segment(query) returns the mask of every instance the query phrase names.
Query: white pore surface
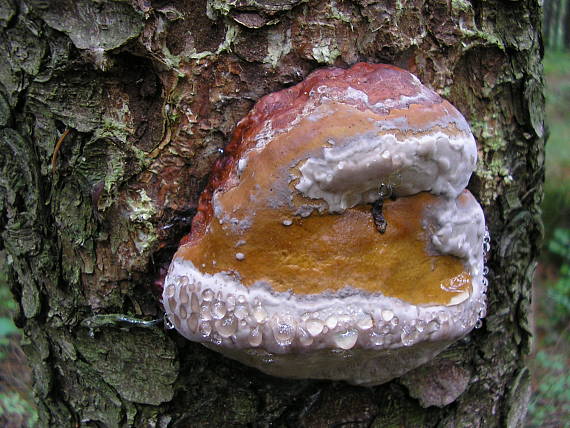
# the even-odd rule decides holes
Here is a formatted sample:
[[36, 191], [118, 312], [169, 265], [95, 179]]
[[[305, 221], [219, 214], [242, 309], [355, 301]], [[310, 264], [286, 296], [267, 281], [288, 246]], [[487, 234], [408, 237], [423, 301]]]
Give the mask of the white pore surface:
[[301, 177], [299, 182], [295, 187], [306, 197], [326, 200], [330, 212], [341, 212], [362, 203], [370, 203], [378, 199], [379, 188], [382, 183], [390, 185], [396, 197], [411, 195], [424, 191], [453, 198], [457, 197], [467, 185], [470, 177], [476, 166], [477, 150], [473, 136], [460, 133], [456, 136], [449, 136], [441, 131], [418, 137], [410, 136], [400, 140], [391, 134], [377, 135], [370, 133], [359, 136], [342, 145], [323, 149], [321, 155], [308, 158], [300, 167]]

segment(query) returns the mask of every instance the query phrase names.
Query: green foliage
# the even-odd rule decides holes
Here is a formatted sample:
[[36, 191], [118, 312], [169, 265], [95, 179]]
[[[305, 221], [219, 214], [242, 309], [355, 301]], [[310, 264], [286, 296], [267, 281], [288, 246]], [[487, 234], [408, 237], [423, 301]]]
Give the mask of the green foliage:
[[569, 361], [570, 337], [570, 229], [559, 228], [554, 231], [553, 236], [547, 247], [551, 262], [555, 262], [560, 266], [556, 280], [541, 285], [545, 288], [545, 295], [540, 301], [538, 309], [536, 322], [539, 329], [538, 351], [531, 363], [536, 385], [534, 389], [533, 398], [530, 404], [527, 425], [529, 427], [554, 427], [570, 425], [559, 425], [563, 421], [570, 421], [570, 374], [567, 369]]
[[561, 265], [558, 280], [553, 283], [547, 290], [547, 297], [551, 304], [550, 311], [553, 323], [563, 325], [567, 323], [570, 319], [570, 229], [562, 229], [560, 228], [555, 230], [554, 235], [548, 245], [548, 250], [556, 256], [561, 258]]
[[567, 364], [563, 355], [552, 355], [543, 351], [539, 351], [536, 356], [537, 370], [544, 370], [546, 373], [542, 378], [534, 397], [529, 406], [529, 417], [527, 423], [527, 427], [547, 427], [564, 426], [557, 424], [570, 421], [570, 375], [567, 370]]
[[549, 50], [545, 52], [544, 60], [543, 60], [545, 75], [570, 74], [570, 53], [566, 51], [562, 50]]
[[17, 307], [7, 286], [5, 272], [0, 268], [0, 360], [5, 357], [5, 348], [9, 343], [9, 335], [19, 334], [19, 331], [12, 321], [11, 315]]
[[0, 254], [0, 316], [5, 316], [11, 313], [17, 309], [17, 305], [12, 296], [7, 284], [6, 274], [4, 270], [3, 254]]
[[6, 318], [2, 317], [4, 318], [0, 318], [0, 359], [4, 358], [5, 354], [4, 347], [9, 344], [9, 340], [8, 336], [12, 334], [16, 334], [20, 332], [19, 331], [10, 318]]
[[23, 362], [15, 360], [13, 355], [9, 355], [17, 344], [20, 331], [13, 322], [12, 317], [17, 308], [17, 304], [13, 298], [8, 286], [5, 268], [5, 254], [0, 251], [0, 377], [4, 383], [0, 387], [0, 426], [9, 426], [34, 427], [37, 423], [38, 415], [27, 390], [20, 391], [22, 383], [21, 379], [15, 379], [14, 373], [22, 375], [20, 366]]
[[[545, 238], [546, 242], [550, 241], [553, 236], [553, 232], [558, 228], [570, 228], [570, 174], [567, 179], [555, 177], [546, 180], [544, 198], [542, 207], [543, 211], [543, 219], [546, 231]], [[551, 259], [552, 253], [550, 252], [543, 252], [542, 259]], [[570, 129], [567, 130], [568, 134], [570, 136]]]
[[[570, 228], [570, 121], [568, 121], [568, 107], [570, 103], [570, 52], [550, 51], [545, 54], [544, 63], [546, 78], [546, 108], [547, 126], [549, 133], [546, 149], [546, 178], [543, 208], [543, 217], [546, 233], [546, 243], [551, 239], [556, 228]], [[551, 253], [543, 252], [543, 259], [548, 259]]]
[[36, 410], [32, 405], [17, 392], [13, 391], [5, 393], [0, 393], [0, 422], [6, 422], [10, 426], [14, 426], [31, 427], [36, 425], [38, 417]]

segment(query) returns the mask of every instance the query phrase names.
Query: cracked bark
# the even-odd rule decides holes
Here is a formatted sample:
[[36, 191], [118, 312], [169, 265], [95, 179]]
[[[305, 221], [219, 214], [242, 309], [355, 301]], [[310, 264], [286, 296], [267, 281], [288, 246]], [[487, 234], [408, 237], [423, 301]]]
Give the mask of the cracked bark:
[[[8, 257], [9, 282], [21, 308], [16, 322], [25, 330], [25, 350], [32, 366], [42, 426], [320, 426], [385, 427], [520, 426], [529, 397], [529, 376], [524, 359], [530, 348], [529, 310], [531, 282], [542, 229], [539, 205], [542, 196], [544, 135], [539, 1], [413, 0], [409, 1], [329, 0], [87, 1], [0, 0], [0, 168], [0, 242]], [[479, 146], [480, 166], [468, 186], [484, 206], [492, 238], [488, 316], [481, 327], [433, 361], [392, 383], [369, 389], [322, 381], [294, 381], [270, 378], [152, 325], [128, 323], [111, 313], [149, 321], [162, 315], [153, 282], [188, 228], [209, 169], [237, 122], [262, 95], [296, 83], [314, 69], [326, 65], [346, 66], [358, 61], [387, 62], [408, 69], [459, 108], [471, 124]], [[67, 129], [67, 134], [56, 149], [56, 143]]]

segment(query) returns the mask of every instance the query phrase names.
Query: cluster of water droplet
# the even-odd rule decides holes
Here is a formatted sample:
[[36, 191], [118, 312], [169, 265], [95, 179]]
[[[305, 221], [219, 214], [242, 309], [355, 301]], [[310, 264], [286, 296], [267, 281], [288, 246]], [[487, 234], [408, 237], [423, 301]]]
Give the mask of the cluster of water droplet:
[[484, 313], [485, 307], [484, 299], [467, 308], [458, 309], [437, 307], [420, 308], [401, 313], [393, 308], [368, 305], [364, 308], [353, 305], [331, 305], [320, 310], [296, 313], [285, 307], [263, 305], [261, 298], [242, 294], [216, 292], [199, 281], [184, 275], [169, 277], [165, 286], [164, 303], [169, 318], [176, 329], [191, 340], [236, 348], [260, 348], [272, 352], [288, 352], [291, 348], [308, 349], [331, 349], [348, 350], [358, 347], [369, 349], [394, 348], [413, 345], [423, 340], [445, 340], [457, 337], [457, 331], [472, 327]]
[[490, 245], [491, 240], [489, 232], [487, 228], [485, 228], [482, 247], [483, 247], [483, 266], [481, 278], [481, 291], [480, 296], [475, 302], [478, 308], [477, 313], [478, 317], [475, 324], [475, 328], [480, 328], [486, 315], [486, 296], [488, 285], [488, 279], [489, 269], [486, 264], [490, 251], [491, 246]]

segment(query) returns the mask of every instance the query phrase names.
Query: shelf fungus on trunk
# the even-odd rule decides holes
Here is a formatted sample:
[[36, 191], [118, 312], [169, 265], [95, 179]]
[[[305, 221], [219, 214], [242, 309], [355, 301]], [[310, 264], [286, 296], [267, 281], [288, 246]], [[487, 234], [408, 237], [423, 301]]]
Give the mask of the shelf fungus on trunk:
[[238, 125], [224, 155], [215, 164], [189, 233], [175, 255], [165, 282], [163, 301], [169, 318], [181, 334], [266, 373], [280, 377], [336, 379], [364, 385], [381, 384], [420, 365], [469, 332], [484, 315], [486, 281], [484, 274], [485, 217], [478, 203], [465, 188], [476, 165], [476, 143], [464, 118], [451, 104], [426, 87], [411, 73], [388, 65], [359, 63], [348, 69], [332, 68], [317, 70], [296, 86], [264, 96]]

